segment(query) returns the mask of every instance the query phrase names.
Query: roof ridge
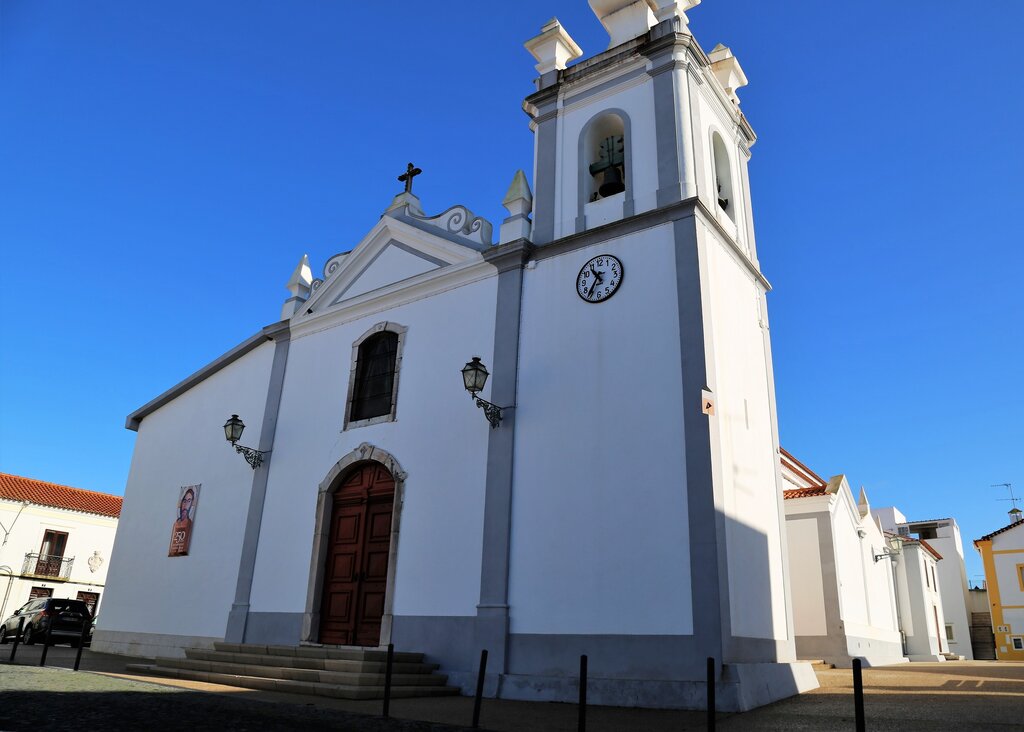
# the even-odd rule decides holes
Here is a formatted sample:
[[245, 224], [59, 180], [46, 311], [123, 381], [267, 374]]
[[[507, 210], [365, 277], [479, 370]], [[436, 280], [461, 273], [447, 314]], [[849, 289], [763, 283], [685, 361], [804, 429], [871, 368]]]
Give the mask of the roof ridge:
[[123, 496], [119, 496], [116, 494], [81, 488], [60, 483], [57, 483], [6, 472], [0, 471], [0, 477], [5, 476], [47, 485], [60, 487], [60, 488], [103, 496], [108, 496], [121, 499], [123, 500]]

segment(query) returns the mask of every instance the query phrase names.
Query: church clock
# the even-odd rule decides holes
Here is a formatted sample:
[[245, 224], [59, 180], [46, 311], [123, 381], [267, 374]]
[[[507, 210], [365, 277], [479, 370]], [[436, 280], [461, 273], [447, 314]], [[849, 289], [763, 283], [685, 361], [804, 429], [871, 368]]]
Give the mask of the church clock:
[[623, 270], [621, 261], [616, 257], [609, 255], [599, 255], [588, 261], [581, 269], [577, 277], [576, 287], [578, 295], [586, 302], [595, 303], [607, 300], [616, 292], [622, 282]]

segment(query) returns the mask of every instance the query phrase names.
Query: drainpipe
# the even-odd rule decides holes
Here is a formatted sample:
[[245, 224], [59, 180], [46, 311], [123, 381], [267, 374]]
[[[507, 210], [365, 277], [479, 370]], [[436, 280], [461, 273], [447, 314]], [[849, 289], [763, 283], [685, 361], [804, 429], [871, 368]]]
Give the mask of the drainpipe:
[[8, 577], [8, 581], [2, 603], [0, 603], [0, 619], [4, 618], [4, 612], [11, 588], [13, 580], [13, 573], [12, 568], [6, 565], [2, 565], [0, 568], [0, 574], [6, 574]]

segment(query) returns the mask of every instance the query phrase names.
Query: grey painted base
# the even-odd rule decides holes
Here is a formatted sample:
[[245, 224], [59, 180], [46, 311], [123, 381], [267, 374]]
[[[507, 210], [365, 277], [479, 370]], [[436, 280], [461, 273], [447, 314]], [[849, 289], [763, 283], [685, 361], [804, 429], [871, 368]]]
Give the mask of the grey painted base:
[[[716, 710], [724, 712], [741, 712], [817, 688], [819, 683], [809, 663], [790, 663], [736, 664], [723, 666], [720, 680], [716, 683]], [[706, 710], [707, 686], [705, 681], [628, 678], [606, 678], [589, 676], [587, 686], [587, 704], [629, 707]], [[510, 674], [501, 678], [499, 696], [504, 699], [531, 701], [577, 702], [579, 690], [577, 678]]]
[[221, 641], [220, 637], [191, 636], [119, 631], [96, 629], [92, 643], [91, 650], [98, 652], [149, 658], [161, 657], [174, 658], [184, 658], [184, 648], [213, 648], [213, 643]]
[[295, 646], [299, 644], [303, 618], [303, 613], [299, 612], [292, 613], [280, 612], [251, 612], [247, 615], [244, 634], [244, 643], [251, 643]]
[[881, 640], [839, 635], [840, 636], [797, 636], [796, 641], [797, 656], [802, 659], [818, 659], [834, 665], [838, 668], [851, 668], [853, 658], [860, 658], [864, 667], [892, 665], [906, 662], [907, 658], [903, 654], [901, 643]]
[[[578, 674], [580, 654], [588, 654], [588, 701], [595, 704], [650, 708], [705, 709], [706, 700], [706, 659], [698, 650], [693, 636], [567, 635], [509, 634], [506, 669], [497, 666], [492, 648], [484, 690], [484, 696], [518, 700], [574, 702], [578, 700]], [[459, 687], [466, 696], [475, 692], [482, 634], [473, 632], [481, 619], [473, 617], [398, 616], [394, 618], [393, 642], [399, 649], [426, 653], [427, 661], [439, 663], [450, 685]], [[818, 687], [817, 680], [808, 663], [727, 663], [717, 686], [717, 708], [723, 711], [743, 711]], [[766, 652], [775, 653], [774, 644]]]

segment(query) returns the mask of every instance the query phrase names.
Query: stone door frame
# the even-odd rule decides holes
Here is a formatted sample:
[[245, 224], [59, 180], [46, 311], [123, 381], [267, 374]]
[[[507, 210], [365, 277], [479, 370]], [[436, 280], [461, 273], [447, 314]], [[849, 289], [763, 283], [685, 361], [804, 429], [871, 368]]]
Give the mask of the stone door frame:
[[394, 479], [395, 485], [384, 610], [381, 620], [380, 646], [385, 646], [391, 642], [393, 619], [394, 588], [401, 512], [404, 501], [405, 482], [407, 475], [395, 458], [385, 450], [363, 442], [359, 447], [343, 457], [333, 466], [319, 486], [306, 602], [300, 638], [301, 642], [319, 644], [322, 591], [329, 544], [334, 492], [352, 472], [368, 463], [378, 463], [388, 470]]

